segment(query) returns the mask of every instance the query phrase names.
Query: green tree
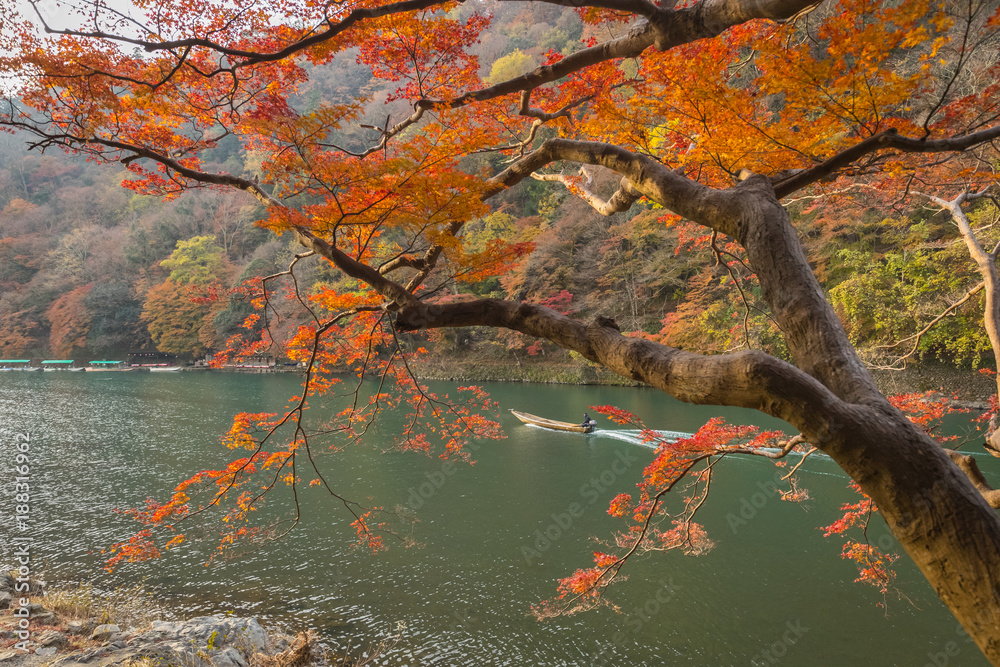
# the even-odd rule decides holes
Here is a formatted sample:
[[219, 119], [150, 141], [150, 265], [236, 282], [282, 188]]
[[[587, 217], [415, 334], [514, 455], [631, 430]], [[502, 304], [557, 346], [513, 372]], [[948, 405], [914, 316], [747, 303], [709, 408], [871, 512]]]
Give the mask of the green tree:
[[494, 62], [491, 68], [490, 73], [486, 80], [491, 83], [498, 83], [521, 75], [533, 69], [537, 64], [534, 58], [530, 55], [523, 52], [518, 48], [510, 53], [500, 58]]
[[171, 271], [169, 279], [179, 285], [192, 285], [203, 286], [222, 279], [228, 267], [224, 250], [215, 243], [216, 238], [213, 234], [193, 237], [185, 241], [178, 241], [175, 249], [168, 258], [161, 262], [161, 266]]

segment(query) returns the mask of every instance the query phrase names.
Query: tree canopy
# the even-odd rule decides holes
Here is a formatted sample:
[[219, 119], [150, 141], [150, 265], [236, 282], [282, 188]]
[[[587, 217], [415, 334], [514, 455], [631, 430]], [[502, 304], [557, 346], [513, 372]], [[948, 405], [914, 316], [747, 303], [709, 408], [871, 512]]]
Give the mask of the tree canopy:
[[[265, 228], [294, 237], [303, 248], [286, 270], [247, 283], [261, 338], [231, 339], [230, 355], [257, 353], [277, 341], [308, 369], [305, 388], [286, 415], [238, 415], [227, 442], [251, 451], [223, 470], [205, 471], [178, 486], [173, 499], [134, 513], [151, 527], [118, 550], [118, 559], [157, 554], [156, 532], [193, 513], [227, 501], [225, 545], [260, 532], [247, 524], [261, 497], [279, 481], [295, 486], [303, 474], [333, 494], [313, 460], [302, 417], [308, 399], [343, 382], [328, 372], [346, 366], [382, 379], [369, 405], [350, 405], [328, 428], [356, 438], [381, 408], [402, 403], [413, 414], [400, 438], [402, 447], [426, 451], [440, 438], [447, 456], [465, 457], [468, 438], [495, 435], [488, 398], [472, 387], [449, 399], [430, 395], [414, 377], [410, 365], [420, 353], [418, 332], [473, 326], [501, 328], [546, 341], [687, 402], [755, 408], [789, 422], [801, 433], [789, 439], [710, 424], [695, 439], [661, 444], [637, 497], [617, 497], [609, 511], [628, 523], [615, 552], [595, 554], [594, 565], [567, 577], [541, 616], [596, 605], [632, 553], [653, 548], [698, 552], [705, 541], [694, 516], [717, 458], [737, 453], [779, 457], [797, 447], [829, 454], [856, 483], [863, 498], [840, 530], [877, 508], [896, 537], [989, 660], [1000, 665], [1000, 502], [968, 456], [946, 449], [879, 392], [819, 282], [789, 210], [810, 201], [813, 208], [862, 206], [890, 211], [913, 198], [961, 207], [985, 197], [996, 184], [998, 113], [997, 7], [984, 1], [877, 3], [869, 0], [708, 0], [661, 5], [643, 0], [542, 3], [577, 8], [581, 34], [545, 31], [548, 52], [509, 58], [479, 39], [491, 21], [490, 3], [426, 0], [333, 3], [285, 2], [271, 7], [215, 2], [138, 2], [126, 11], [80, 0], [75, 22], [47, 15], [44, 3], [3, 0], [0, 67], [7, 96], [0, 124], [29, 134], [34, 148], [65, 148], [94, 160], [124, 163], [132, 175], [123, 184], [137, 192], [170, 197], [204, 187], [244, 190], [266, 208]], [[580, 199], [605, 215], [645, 206], [725, 267], [745, 306], [740, 348], [712, 356], [689, 352], [602, 316], [581, 322], [557, 293], [545, 305], [511, 298], [465, 298], [449, 288], [503, 276], [537, 244], [502, 233], [484, 239], [492, 203], [536, 181]], [[296, 99], [319, 67], [350, 62], [389, 84], [384, 113], [370, 116], [364, 98], [335, 94]], [[291, 296], [308, 313], [309, 323], [276, 338], [277, 284], [319, 258], [334, 277], [323, 289]], [[384, 514], [343, 498], [363, 542], [381, 549]], [[210, 160], [213, 149], [237, 141], [254, 172], [238, 172]], [[694, 483], [681, 512], [668, 513], [665, 497], [681, 480]], [[880, 555], [856, 541], [851, 555], [876, 579]], [[760, 316], [756, 341], [749, 335], [751, 315]], [[611, 261], [592, 252], [572, 262]], [[847, 287], [836, 299], [855, 308]]]

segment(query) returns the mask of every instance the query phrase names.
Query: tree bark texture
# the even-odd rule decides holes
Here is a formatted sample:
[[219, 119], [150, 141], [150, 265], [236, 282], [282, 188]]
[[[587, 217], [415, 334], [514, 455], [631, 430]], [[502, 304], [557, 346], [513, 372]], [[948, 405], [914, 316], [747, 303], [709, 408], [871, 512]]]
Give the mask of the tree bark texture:
[[489, 299], [446, 305], [411, 303], [400, 310], [396, 325], [403, 330], [477, 325], [504, 327], [549, 340], [624, 375], [660, 389], [681, 400], [694, 403], [752, 407], [792, 423], [814, 445], [832, 457], [875, 502], [901, 546], [907, 552], [988, 659], [1000, 666], [1000, 518], [940, 445], [911, 423], [881, 395], [850, 343], [808, 263], [787, 211], [781, 206], [768, 179], [755, 175], [731, 189], [718, 191], [697, 184], [647, 158], [605, 145], [552, 139], [495, 179], [505, 185], [556, 159], [606, 166], [626, 177], [637, 191], [687, 218], [736, 238], [744, 247], [774, 317], [786, 337], [794, 366], [755, 350], [716, 356], [697, 355], [621, 334], [611, 321], [599, 319], [588, 326], [540, 306]]

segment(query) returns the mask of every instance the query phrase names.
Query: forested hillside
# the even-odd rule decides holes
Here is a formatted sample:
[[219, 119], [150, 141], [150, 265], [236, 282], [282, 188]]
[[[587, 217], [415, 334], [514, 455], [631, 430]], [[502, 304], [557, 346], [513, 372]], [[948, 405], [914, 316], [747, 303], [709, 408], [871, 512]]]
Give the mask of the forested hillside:
[[[252, 310], [238, 287], [249, 280], [285, 271], [300, 246], [254, 224], [266, 216], [256, 201], [243, 192], [205, 188], [166, 199], [131, 192], [126, 168], [103, 166], [60, 153], [27, 151], [25, 136], [4, 134], [0, 140], [0, 354], [7, 357], [119, 356], [132, 352], [156, 350], [189, 358], [222, 349]], [[784, 356], [782, 343], [740, 249], [649, 205], [604, 217], [561, 185], [531, 179], [491, 200], [492, 213], [463, 227], [468, 249], [485, 251], [493, 240], [519, 241], [535, 251], [509, 258], [510, 268], [502, 277], [451, 282], [433, 287], [445, 295], [501, 296], [546, 305], [567, 314], [612, 317], [621, 329], [689, 350], [719, 352], [747, 346]], [[874, 365], [893, 366], [930, 357], [967, 367], [994, 364], [983, 326], [982, 292], [952, 309], [981, 281], [950, 217], [935, 207], [899, 209], [893, 193], [859, 188], [810, 196], [789, 205], [820, 277], [853, 341]], [[550, 51], [567, 53], [598, 37], [576, 12], [545, 4], [520, 6], [495, 3], [493, 24], [473, 49], [487, 66], [478, 73], [484, 82], [500, 81], [538, 66]], [[369, 145], [390, 112], [395, 118], [406, 105], [384, 79], [372, 78], [372, 67], [384, 67], [373, 54], [355, 48], [326, 65], [314, 67], [293, 101], [305, 112], [322, 102], [357, 103], [357, 120], [340, 128], [338, 143], [351, 151]], [[430, 333], [436, 352], [556, 360], [569, 358], [553, 344], [531, 341], [517, 333], [472, 329]], [[263, 157], [223, 138], [213, 150], [211, 168], [253, 178]], [[296, 267], [300, 284], [335, 285], [339, 292], [350, 292], [353, 283], [321, 262], [306, 260]], [[273, 339], [280, 340], [309, 316], [300, 303], [271, 302]], [[987, 248], [995, 242], [998, 208], [985, 198], [970, 217]], [[597, 168], [569, 176], [578, 189], [609, 197], [618, 183]], [[502, 168], [502, 158], [496, 153], [465, 158], [468, 173]], [[944, 312], [948, 315], [920, 337], [913, 337]]]

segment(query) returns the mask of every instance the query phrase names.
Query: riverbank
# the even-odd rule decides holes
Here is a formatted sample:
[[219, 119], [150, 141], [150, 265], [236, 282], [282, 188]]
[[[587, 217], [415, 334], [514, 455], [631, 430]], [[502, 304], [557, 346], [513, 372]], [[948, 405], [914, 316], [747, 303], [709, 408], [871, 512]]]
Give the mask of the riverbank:
[[360, 657], [333, 654], [318, 644], [314, 633], [308, 630], [293, 637], [275, 629], [265, 630], [256, 619], [219, 614], [177, 620], [138, 586], [104, 593], [83, 585], [48, 591], [44, 582], [31, 580], [28, 592], [18, 591], [15, 575], [3, 567], [0, 577], [0, 667], [91, 667], [98, 666], [151, 667], [162, 665], [181, 667], [359, 667], [371, 662], [399, 639], [399, 633], [378, 645], [373, 645]]
[[537, 357], [526, 357], [512, 353], [509, 357], [472, 353], [445, 356], [431, 355], [421, 358], [415, 369], [420, 379], [429, 380], [461, 382], [528, 382], [554, 384], [640, 387], [644, 384], [623, 377], [603, 367], [573, 358], [555, 361]]
[[[419, 378], [426, 380], [473, 382], [534, 382], [539, 383], [637, 387], [645, 385], [616, 374], [604, 368], [576, 358], [554, 361], [539, 357], [516, 355], [500, 358], [494, 355], [468, 353], [445, 356], [430, 355], [421, 359], [416, 369]], [[996, 394], [996, 384], [993, 377], [974, 370], [959, 369], [936, 362], [910, 366], [900, 371], [870, 370], [881, 392], [890, 395], [938, 391], [947, 395], [955, 394], [958, 401], [971, 407], [985, 408], [990, 396]]]
[[959, 369], [941, 364], [923, 364], [908, 367], [902, 371], [872, 370], [871, 372], [882, 393], [889, 395], [938, 391], [947, 395], [954, 394], [959, 402], [968, 403], [970, 407], [986, 409], [991, 396], [996, 395], [997, 387], [994, 376], [967, 369]]

